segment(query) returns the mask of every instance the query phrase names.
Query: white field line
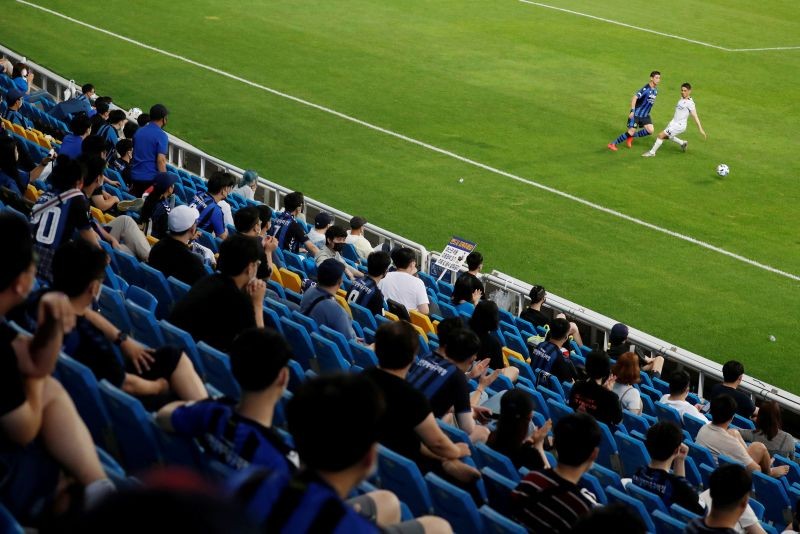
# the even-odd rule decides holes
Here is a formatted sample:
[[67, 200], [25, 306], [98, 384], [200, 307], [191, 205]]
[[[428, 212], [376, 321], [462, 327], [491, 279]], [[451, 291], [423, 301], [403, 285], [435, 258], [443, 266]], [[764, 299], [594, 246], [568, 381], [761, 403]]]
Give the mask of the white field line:
[[542, 190], [567, 199], [604, 213], [693, 244], [758, 268], [800, 282], [800, 276], [778, 269], [697, 239], [653, 224], [548, 186], [493, 167], [424, 142], [364, 121], [357, 118], [251, 81], [230, 73], [198, 62], [180, 55], [172, 53], [92, 25], [47, 8], [32, 3], [25, 0], [15, 0], [19, 3], [36, 8], [82, 26], [165, 56], [170, 57], [239, 82], [249, 86], [318, 110], [370, 129], [393, 137], [487, 171]]
[[529, 0], [518, 0], [519, 2], [527, 4], [550, 9], [595, 20], [635, 30], [649, 33], [690, 43], [715, 49], [727, 52], [744, 52], [763, 51], [786, 50], [800, 50], [800, 46], [775, 47], [755, 48], [729, 48], [701, 41], [637, 26], [576, 11]]

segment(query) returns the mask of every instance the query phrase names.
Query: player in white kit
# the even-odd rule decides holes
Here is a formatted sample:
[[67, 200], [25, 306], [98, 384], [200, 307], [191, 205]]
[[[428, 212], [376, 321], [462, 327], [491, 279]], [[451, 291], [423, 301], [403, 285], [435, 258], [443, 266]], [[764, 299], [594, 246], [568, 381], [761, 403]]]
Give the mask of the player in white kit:
[[648, 151], [642, 154], [643, 157], [654, 157], [657, 151], [665, 139], [670, 139], [681, 146], [681, 150], [685, 152], [689, 142], [676, 137], [687, 129], [687, 120], [690, 114], [695, 121], [701, 134], [707, 138], [697, 114], [695, 104], [690, 95], [692, 90], [691, 86], [688, 82], [681, 85], [681, 99], [678, 101], [674, 115], [672, 119], [664, 131], [660, 132], [652, 148]]

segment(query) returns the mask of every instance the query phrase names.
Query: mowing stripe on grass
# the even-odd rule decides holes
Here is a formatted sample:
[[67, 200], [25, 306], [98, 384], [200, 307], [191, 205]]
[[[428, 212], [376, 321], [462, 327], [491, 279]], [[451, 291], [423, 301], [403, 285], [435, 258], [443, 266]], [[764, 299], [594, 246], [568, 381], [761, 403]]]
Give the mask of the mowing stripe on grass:
[[633, 25], [568, 9], [529, 0], [518, 0], [519, 2], [562, 12], [587, 18], [623, 27], [653, 34], [715, 49], [728, 52], [744, 52], [763, 51], [786, 50], [800, 50], [800, 46], [773, 47], [757, 48], [729, 48], [697, 40]]
[[318, 110], [370, 129], [393, 137], [484, 170], [545, 191], [607, 214], [690, 243], [758, 268], [800, 282], [800, 276], [778, 269], [697, 239], [656, 225], [543, 184], [519, 176], [468, 158], [450, 151], [384, 128], [332, 109], [260, 84], [185, 57], [135, 40], [98, 27], [25, 0], [16, 0], [17, 2], [40, 10], [93, 30], [165, 56], [170, 57], [272, 94]]

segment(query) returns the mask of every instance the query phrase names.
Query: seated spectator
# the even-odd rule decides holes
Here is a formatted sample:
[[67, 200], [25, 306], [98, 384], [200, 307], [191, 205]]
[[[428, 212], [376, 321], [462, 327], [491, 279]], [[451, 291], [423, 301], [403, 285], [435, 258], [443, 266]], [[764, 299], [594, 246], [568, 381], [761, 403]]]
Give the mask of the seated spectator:
[[346, 274], [350, 280], [361, 278], [364, 276], [362, 272], [348, 265], [340, 254], [345, 244], [346, 232], [343, 228], [333, 225], [328, 227], [325, 233], [325, 240], [315, 257], [315, 261], [317, 266], [326, 260], [331, 258], [343, 264]]
[[108, 162], [114, 161], [116, 157], [115, 151], [120, 139], [120, 135], [127, 121], [127, 115], [122, 109], [116, 109], [109, 112], [107, 121], [99, 127], [96, 134], [100, 137], [105, 140], [106, 145], [107, 157]]
[[699, 502], [697, 493], [685, 477], [685, 461], [688, 451], [688, 447], [682, 443], [683, 437], [681, 429], [674, 423], [670, 421], [660, 421], [648, 429], [645, 444], [651, 459], [648, 465], [639, 468], [632, 478], [632, 483], [659, 496], [663, 500], [666, 507], [676, 504], [699, 515], [704, 515], [705, 511]]
[[162, 272], [165, 278], [173, 277], [191, 286], [208, 274], [203, 264], [203, 256], [192, 251], [190, 243], [196, 232], [197, 219], [199, 215], [196, 209], [182, 204], [171, 209], [168, 216], [168, 233], [152, 247], [148, 261], [150, 266]]
[[107, 120], [111, 111], [110, 106], [110, 97], [98, 97], [93, 103], [92, 105], [94, 113], [88, 113], [92, 123], [91, 135], [96, 135], [101, 127], [107, 124]]
[[468, 483], [481, 477], [477, 470], [463, 463], [459, 459], [470, 455], [469, 445], [462, 443], [453, 443], [437, 424], [426, 397], [406, 381], [407, 374], [413, 364], [418, 348], [418, 335], [408, 322], [398, 321], [379, 325], [375, 338], [375, 349], [379, 364], [376, 368], [367, 369], [363, 374], [374, 382], [383, 393], [386, 405], [386, 411], [380, 427], [379, 442], [391, 450], [417, 463], [423, 473], [432, 470], [461, 483]]
[[159, 103], [151, 107], [149, 115], [150, 122], [137, 130], [133, 139], [134, 143], [134, 150], [133, 159], [130, 169], [131, 184], [129, 184], [131, 192], [134, 196], [141, 197], [146, 190], [152, 185], [153, 180], [158, 172], [166, 172], [168, 145], [168, 137], [164, 129], [168, 120], [168, 109]]
[[224, 240], [228, 236], [223, 209], [220, 203], [231, 191], [235, 183], [235, 179], [230, 173], [215, 172], [207, 182], [208, 191], [198, 191], [190, 205], [198, 209], [200, 216], [198, 223], [199, 229], [212, 233], [217, 237]]
[[325, 212], [320, 212], [315, 216], [314, 227], [307, 233], [308, 238], [318, 249], [322, 249], [324, 247], [326, 239], [326, 233], [329, 228], [333, 226], [334, 221], [332, 216]]
[[65, 295], [53, 291], [40, 299], [36, 310], [37, 326], [33, 336], [18, 333], [6, 320], [7, 313], [25, 301], [34, 283], [36, 271], [33, 245], [28, 224], [22, 217], [8, 213], [0, 213], [0, 246], [6, 256], [0, 265], [0, 375], [2, 382], [0, 397], [0, 439], [3, 443], [0, 464], [3, 476], [0, 480], [0, 500], [17, 520], [26, 525], [36, 525], [37, 512], [43, 512], [43, 507], [52, 505], [63, 469], [83, 490], [85, 505], [91, 506], [114, 488], [102, 468], [89, 432], [76, 410], [71, 399], [59, 382], [50, 376], [54, 369], [65, 334], [71, 331], [75, 324], [75, 316]]
[[692, 519], [684, 531], [689, 534], [702, 534], [716, 532], [734, 532], [740, 517], [747, 507], [752, 485], [751, 474], [741, 466], [733, 464], [729, 464], [717, 468], [711, 475], [709, 481], [711, 501], [710, 511], [705, 517]]
[[310, 317], [316, 321], [318, 325], [324, 325], [342, 334], [348, 339], [356, 339], [352, 324], [352, 320], [342, 306], [339, 305], [335, 298], [336, 293], [341, 284], [345, 266], [333, 259], [328, 259], [318, 266], [317, 273], [317, 284], [304, 292], [300, 305], [300, 313]]
[[622, 409], [630, 411], [637, 415], [641, 414], [643, 407], [640, 392], [634, 385], [639, 383], [641, 379], [639, 366], [637, 357], [633, 352], [628, 352], [619, 357], [616, 363], [612, 368], [612, 373], [616, 376], [616, 381], [613, 387], [613, 391], [619, 398]]
[[379, 287], [380, 281], [386, 276], [391, 260], [388, 253], [384, 252], [373, 252], [368, 256], [367, 263], [367, 267], [368, 271], [367, 276], [354, 280], [353, 284], [348, 292], [347, 297], [348, 302], [357, 304], [366, 308], [374, 315], [383, 315], [384, 297]]
[[720, 395], [712, 399], [710, 410], [712, 417], [711, 423], [700, 428], [695, 440], [697, 444], [708, 448], [716, 461], [720, 454], [727, 456], [740, 463], [750, 471], [760, 471], [776, 478], [783, 476], [788, 472], [788, 466], [771, 467], [772, 460], [764, 443], [755, 442], [747, 446], [742, 438], [741, 434], [734, 429], [729, 428], [736, 410], [736, 404], [734, 399], [728, 395]]
[[[547, 292], [544, 287], [539, 285], [533, 285], [529, 293], [529, 297], [531, 301], [530, 305], [520, 313], [520, 318], [529, 322], [534, 326], [543, 327], [551, 323], [551, 319], [540, 310], [546, 301]], [[579, 345], [583, 345], [581, 335], [576, 323], [569, 321], [569, 326], [568, 335], [572, 337]], [[566, 319], [566, 315], [560, 312], [554, 314], [553, 319]], [[531, 333], [536, 334], [536, 332]]]
[[232, 193], [237, 195], [247, 200], [253, 200], [258, 184], [258, 175], [256, 171], [252, 170], [246, 170], [243, 174], [241, 179], [238, 182]]
[[259, 217], [261, 224], [261, 228], [260, 237], [268, 237], [271, 226], [273, 211], [270, 207], [264, 204], [258, 204], [255, 206], [259, 213]]
[[513, 382], [517, 380], [520, 371], [515, 367], [506, 365], [502, 351], [502, 345], [493, 334], [499, 327], [499, 309], [495, 302], [488, 300], [478, 302], [468, 324], [471, 329], [478, 335], [481, 344], [478, 354], [479, 361], [489, 357], [491, 368], [500, 370], [503, 375]]
[[611, 358], [616, 359], [626, 352], [632, 351], [638, 356], [640, 369], [660, 378], [664, 363], [664, 357], [660, 355], [647, 354], [639, 347], [632, 346], [628, 340], [629, 330], [627, 326], [621, 323], [618, 323], [613, 326], [609, 336], [609, 341], [610, 345], [607, 352]]
[[571, 531], [572, 534], [593, 534], [607, 532], [614, 532], [614, 534], [644, 534], [648, 531], [640, 516], [628, 505], [620, 503], [614, 503], [604, 506], [595, 508], [587, 515], [578, 520]]
[[350, 221], [350, 230], [345, 242], [353, 245], [359, 257], [363, 259], [367, 259], [374, 249], [371, 243], [364, 236], [364, 228], [367, 223], [365, 218], [358, 216], [353, 216]]
[[302, 212], [304, 207], [304, 195], [300, 192], [294, 192], [285, 196], [284, 201], [284, 211], [275, 219], [270, 231], [270, 235], [274, 236], [278, 241], [278, 247], [283, 250], [287, 250], [298, 255], [301, 246], [305, 247], [310, 255], [315, 256], [318, 252], [318, 247], [315, 246], [306, 234], [305, 228], [297, 219]]
[[[87, 83], [82, 86], [81, 91], [77, 91], [69, 98], [59, 103], [49, 111], [50, 115], [59, 120], [69, 123], [71, 119], [77, 116], [82, 115], [88, 118], [91, 110], [92, 112], [91, 101], [95, 94], [95, 89], [93, 85]], [[64, 97], [67, 98], [67, 91], [65, 91]]]
[[[289, 432], [294, 436], [296, 447], [306, 469], [292, 478], [273, 477], [254, 495], [252, 508], [260, 512], [265, 530], [269, 532], [329, 532], [378, 533], [380, 528], [394, 525], [393, 532], [450, 532], [449, 526], [442, 519], [426, 516], [407, 523], [400, 523], [399, 502], [393, 495], [386, 492], [394, 506], [384, 509], [368, 496], [359, 498], [356, 506], [362, 510], [358, 514], [343, 501], [359, 483], [371, 475], [377, 462], [379, 425], [384, 412], [384, 404], [379, 391], [371, 381], [360, 375], [333, 375], [312, 380], [303, 384], [288, 405]], [[376, 515], [377, 526], [364, 518], [368, 515]]]
[[576, 413], [563, 417], [554, 427], [554, 443], [558, 458], [558, 464], [554, 469], [536, 470], [526, 474], [511, 495], [511, 502], [514, 518], [531, 532], [568, 533], [581, 517], [587, 515], [597, 504], [593, 494], [577, 485], [584, 473], [590, 469], [599, 452], [601, 433], [594, 418], [586, 414]]
[[90, 136], [91, 128], [91, 121], [86, 115], [80, 114], [72, 118], [69, 123], [70, 133], [65, 136], [59, 151], [59, 156], [67, 156], [73, 159], [79, 158], [82, 153], [82, 146], [83, 140]]
[[167, 235], [168, 229], [168, 216], [175, 205], [174, 186], [180, 179], [176, 174], [169, 172], [156, 174], [153, 185], [140, 210], [140, 222], [146, 234], [161, 239]]
[[466, 256], [467, 272], [461, 274], [459, 278], [465, 277], [471, 280], [471, 285], [476, 288], [480, 289], [481, 295], [485, 295], [485, 289], [479, 277], [479, 275], [483, 267], [483, 263], [484, 259], [482, 254], [475, 249]]
[[29, 172], [21, 168], [19, 158], [19, 149], [14, 139], [10, 136], [0, 135], [0, 186], [5, 187], [22, 197], [26, 191], [29, 181], [37, 180], [45, 169], [55, 158], [49, 155], [42, 159], [40, 163]]
[[708, 398], [712, 398], [723, 394], [731, 396], [736, 402], [736, 413], [746, 418], [751, 418], [757, 415], [758, 409], [755, 405], [750, 395], [738, 389], [742, 381], [744, 374], [744, 366], [738, 361], [731, 360], [725, 363], [722, 368], [723, 376], [723, 382], [714, 386], [711, 390]]
[[408, 311], [415, 310], [425, 315], [429, 314], [429, 301], [423, 281], [417, 277], [416, 256], [412, 249], [404, 247], [391, 254], [397, 270], [388, 273], [380, 283], [379, 287], [387, 300], [395, 300], [404, 306]]
[[[69, 299], [70, 304], [77, 317], [76, 328], [64, 338], [64, 351], [77, 360], [91, 369], [98, 381], [105, 379], [126, 392], [141, 399], [149, 409], [162, 405], [175, 397], [185, 400], [198, 400], [208, 397], [204, 385], [187, 356], [178, 348], [168, 346], [150, 349], [133, 339], [91, 308], [100, 293], [108, 259], [106, 251], [93, 247], [85, 241], [67, 242], [58, 249], [53, 260], [53, 290], [63, 292]], [[124, 359], [124, 364], [118, 360], [113, 347], [118, 347]]]
[[257, 275], [258, 278], [267, 281], [270, 277], [273, 269], [272, 254], [277, 248], [277, 239], [271, 236], [262, 236], [263, 232], [263, 228], [258, 209], [254, 206], [248, 206], [239, 209], [234, 216], [234, 224], [238, 233], [257, 238], [261, 243], [263, 248], [263, 252], [260, 259], [259, 269]]
[[133, 144], [130, 138], [126, 138], [118, 141], [115, 147], [116, 152], [116, 156], [110, 164], [110, 168], [116, 171], [125, 178], [129, 177], [129, 168], [133, 155]]
[[[84, 153], [79, 159], [80, 163], [85, 167], [86, 176], [88, 179], [99, 180], [101, 185], [95, 188], [92, 194], [89, 198], [90, 204], [105, 213], [114, 210], [118, 206], [120, 199], [116, 196], [110, 194], [103, 190], [102, 185], [105, 180], [104, 173], [106, 166], [105, 159], [98, 155], [89, 156]], [[119, 211], [124, 211], [133, 204], [129, 202], [119, 208]], [[136, 199], [141, 203], [141, 199]]]
[[12, 90], [16, 89], [24, 95], [29, 95], [34, 77], [34, 74], [31, 68], [25, 62], [19, 62], [14, 64], [11, 76], [13, 85]]
[[573, 363], [564, 353], [563, 346], [568, 341], [570, 325], [566, 319], [554, 319], [551, 323], [546, 339], [533, 349], [531, 353], [531, 366], [535, 369], [539, 369], [554, 376], [560, 381], [574, 382], [578, 375]]
[[690, 376], [685, 370], [678, 370], [669, 377], [670, 394], [662, 396], [661, 402], [677, 410], [682, 417], [687, 414], [705, 421], [705, 418], [700, 411], [703, 405], [693, 405], [686, 401], [689, 392], [690, 382]]
[[483, 285], [477, 277], [471, 276], [464, 272], [456, 281], [451, 299], [451, 303], [456, 309], [460, 313], [472, 316], [476, 306], [483, 296]]
[[507, 391], [502, 397], [500, 403], [500, 414], [496, 428], [490, 435], [487, 441], [487, 445], [508, 457], [517, 469], [523, 467], [532, 470], [551, 467], [544, 452], [544, 443], [553, 422], [548, 419], [544, 426], [535, 430], [529, 436], [531, 421], [534, 410], [533, 403], [528, 394], [520, 390], [513, 389]]
[[229, 349], [235, 337], [241, 332], [254, 326], [263, 327], [263, 303], [267, 285], [255, 277], [257, 271], [261, 247], [257, 239], [247, 236], [233, 235], [221, 244], [218, 262], [218, 273], [206, 277], [195, 283], [186, 297], [176, 303], [169, 320], [174, 325], [190, 333], [195, 340], [205, 342], [223, 352]]
[[234, 469], [243, 469], [252, 464], [288, 475], [293, 474], [299, 467], [298, 455], [272, 426], [274, 411], [289, 382], [288, 363], [292, 349], [280, 334], [271, 329], [250, 328], [237, 335], [229, 352], [232, 373], [242, 392], [238, 403], [231, 399], [210, 399], [195, 403], [174, 402], [159, 409], [156, 419], [161, 427], [171, 432], [200, 440], [207, 455]]
[[[465, 373], [471, 368], [480, 347], [480, 341], [476, 334], [469, 329], [459, 328], [444, 333], [440, 330], [440, 345], [437, 351], [417, 361], [410, 370], [407, 379], [410, 384], [422, 392], [428, 399], [435, 417], [440, 418], [452, 412], [455, 424], [469, 435], [473, 442], [485, 442], [490, 432], [486, 427], [476, 424], [473, 415], [473, 404]], [[496, 378], [500, 370], [495, 370], [492, 374], [484, 373], [489, 363], [485, 361], [479, 378], [479, 385], [476, 391], [478, 397]]]
[[585, 370], [588, 376], [586, 380], [576, 382], [570, 392], [569, 404], [575, 411], [588, 413], [597, 420], [607, 425], [613, 433], [617, 424], [621, 423], [623, 416], [618, 396], [613, 390], [616, 378], [611, 373], [610, 360], [604, 351], [594, 350], [586, 356]]
[[99, 236], [93, 229], [90, 217], [88, 200], [81, 190], [83, 183], [82, 169], [79, 163], [66, 156], [59, 156], [54, 170], [50, 177], [51, 190], [45, 192], [41, 195], [32, 209], [31, 216], [32, 231], [34, 236], [34, 249], [39, 258], [37, 277], [50, 282], [52, 275], [51, 265], [53, 255], [61, 244], [72, 239], [73, 234], [77, 231], [80, 237], [99, 247]]
[[[737, 534], [766, 534], [765, 530], [761, 527], [760, 521], [750, 505], [748, 504], [745, 510], [742, 514], [733, 530]], [[706, 511], [710, 510], [712, 502], [710, 494], [710, 489], [706, 489], [700, 493], [699, 498]]]
[[738, 430], [742, 437], [747, 442], [759, 442], [764, 444], [767, 448], [770, 455], [779, 454], [791, 460], [795, 460], [795, 438], [790, 434], [781, 429], [782, 424], [779, 404], [774, 401], [766, 401], [761, 405], [756, 418], [756, 430], [744, 429]]
[[3, 118], [26, 129], [32, 129], [34, 126], [32, 122], [20, 112], [24, 97], [24, 92], [12, 87], [6, 94], [5, 99], [7, 107], [3, 115]]

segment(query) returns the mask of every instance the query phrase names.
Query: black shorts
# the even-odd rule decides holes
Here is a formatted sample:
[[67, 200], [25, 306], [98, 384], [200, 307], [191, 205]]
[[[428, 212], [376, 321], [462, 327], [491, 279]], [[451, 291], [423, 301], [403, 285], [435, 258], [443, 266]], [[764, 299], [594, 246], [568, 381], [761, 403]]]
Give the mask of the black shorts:
[[642, 117], [634, 117], [628, 120], [627, 124], [628, 128], [644, 127], [647, 125], [653, 125], [650, 115], [647, 115]]

